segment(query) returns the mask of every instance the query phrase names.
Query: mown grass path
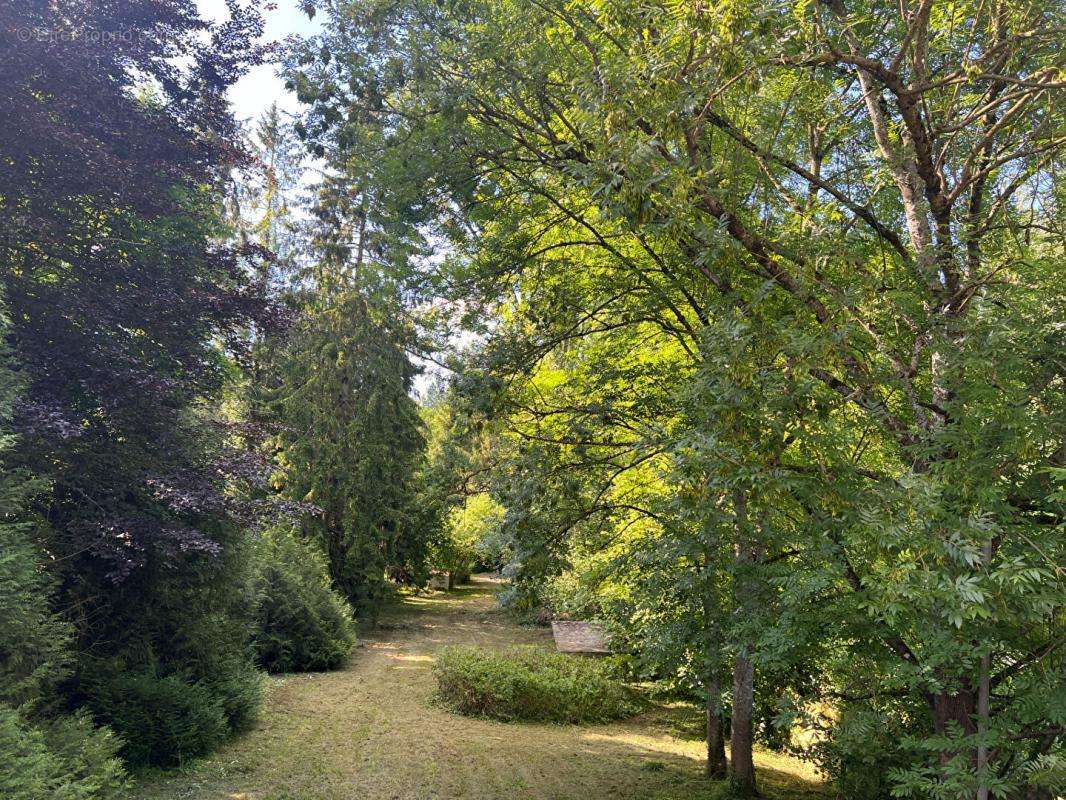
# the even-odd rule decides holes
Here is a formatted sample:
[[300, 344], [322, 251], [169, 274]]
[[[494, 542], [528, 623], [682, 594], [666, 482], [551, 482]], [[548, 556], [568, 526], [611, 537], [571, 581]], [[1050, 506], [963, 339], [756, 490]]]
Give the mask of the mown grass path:
[[[407, 597], [386, 614], [379, 629], [364, 638], [345, 671], [272, 678], [262, 713], [256, 728], [226, 746], [213, 757], [162, 777], [142, 778], [129, 795], [137, 800], [537, 800], [695, 800], [719, 796], [717, 788], [700, 777], [702, 747], [697, 714], [681, 709], [660, 709], [624, 723], [577, 727], [534, 724], [506, 724], [457, 716], [433, 705], [434, 680], [431, 670], [434, 652], [449, 644], [471, 644], [494, 649], [518, 643], [551, 645], [547, 631], [520, 627], [493, 609], [494, 582], [480, 577], [472, 585], [452, 592]], [[801, 763], [768, 754], [761, 758], [763, 789], [769, 797], [799, 800], [829, 796], [813, 781], [813, 774]]]

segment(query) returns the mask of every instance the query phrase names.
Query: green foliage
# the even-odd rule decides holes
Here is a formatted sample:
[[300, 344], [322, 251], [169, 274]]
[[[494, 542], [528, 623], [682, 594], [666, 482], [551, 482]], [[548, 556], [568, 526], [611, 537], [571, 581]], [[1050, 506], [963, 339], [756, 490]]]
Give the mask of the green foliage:
[[[484, 342], [467, 355], [454, 385], [473, 422], [456, 467], [502, 504], [512, 602], [528, 610], [550, 595], [580, 610], [597, 608], [635, 649], [640, 668], [706, 700], [732, 719], [732, 776], [753, 793], [755, 774], [744, 763], [755, 728], [780, 745], [789, 721], [828, 701], [838, 708], [826, 747], [808, 749], [846, 790], [925, 799], [1039, 796], [1038, 775], [1053, 774], [1063, 749], [1063, 523], [1062, 200], [1063, 107], [1059, 71], [1061, 3], [970, 3], [905, 11], [883, 4], [700, 3], [355, 0], [323, 5], [330, 19], [322, 36], [294, 53], [289, 71], [309, 107], [308, 136], [373, 197], [435, 199], [432, 225], [454, 256], [425, 266], [425, 282], [443, 287]], [[861, 727], [890, 734], [862, 739]]]
[[[71, 628], [62, 622], [47, 608], [52, 587], [41, 567], [39, 552], [29, 537], [30, 531], [28, 524], [10, 521], [12, 497], [9, 493], [0, 503], [9, 503], [0, 514], [0, 700], [16, 707], [40, 704], [69, 669]], [[0, 491], [12, 489], [12, 474], [0, 475]]]
[[[133, 765], [169, 766], [207, 752], [230, 734], [248, 728], [261, 701], [262, 675], [254, 666], [254, 654], [249, 644], [255, 616], [254, 549], [246, 537], [228, 539], [229, 547], [212, 559], [185, 566], [185, 570], [147, 570], [114, 588], [107, 604], [114, 607], [115, 618], [109, 626], [99, 625], [113, 637], [100, 657], [81, 656], [70, 684], [77, 697], [89, 707], [98, 720], [111, 726], [126, 744], [122, 755]], [[127, 619], [132, 613], [122, 602], [131, 594], [139, 600], [147, 590], [155, 603], [142, 609], [135, 624]]]
[[121, 762], [116, 756], [120, 743], [105, 729], [94, 728], [90, 720], [84, 715], [62, 718], [45, 724], [31, 725], [18, 711], [0, 702], [0, 795], [7, 800], [104, 800], [121, 796], [125, 781]]
[[93, 703], [96, 716], [118, 732], [123, 741], [122, 756], [131, 764], [138, 766], [170, 767], [208, 753], [222, 742], [230, 732], [227, 710], [227, 698], [208, 685], [179, 674], [160, 676], [149, 670], [116, 674], [93, 688]]
[[356, 641], [356, 633], [350, 606], [332, 587], [324, 558], [314, 548], [298, 540], [288, 529], [277, 529], [268, 533], [264, 539], [256, 589], [259, 601], [253, 644], [260, 664], [270, 672], [318, 671], [336, 669], [345, 663]]
[[40, 485], [33, 481], [23, 472], [9, 468], [7, 463], [10, 451], [17, 441], [10, 429], [12, 404], [20, 388], [16, 380], [6, 341], [9, 319], [0, 293], [0, 701], [17, 707], [38, 704], [55, 681], [64, 676], [71, 630], [49, 610], [48, 601], [53, 587], [42, 569], [40, 550], [31, 538], [32, 528], [26, 512], [27, 500]]
[[300, 535], [319, 546], [326, 556], [332, 581], [361, 617], [374, 619], [388, 592], [387, 572], [415, 581], [424, 580], [428, 533], [416, 489], [425, 443], [417, 407], [409, 392], [415, 371], [402, 346], [405, 334], [385, 314], [385, 309], [354, 288], [326, 288], [308, 309], [280, 366], [281, 378], [276, 411], [286, 427], [280, 438], [279, 468], [275, 484], [289, 499], [316, 504], [322, 513], [305, 517]]
[[449, 573], [459, 581], [464, 580], [478, 567], [497, 568], [502, 564], [502, 552], [499, 541], [503, 510], [486, 492], [467, 497], [464, 502], [453, 509], [444, 522], [444, 529], [439, 541], [434, 544], [429, 562], [433, 568]]
[[902, 745], [906, 727], [901, 725], [886, 727], [884, 722], [888, 715], [882, 713], [871, 713], [863, 709], [846, 710], [824, 736], [820, 737], [809, 749], [809, 753], [824, 771], [828, 781], [835, 785], [842, 796], [851, 800], [877, 800], [891, 795], [893, 773], [914, 761], [917, 754]]
[[263, 695], [263, 675], [250, 660], [243, 656], [228, 659], [224, 664], [214, 667], [205, 681], [211, 692], [221, 705], [227, 725], [227, 734], [244, 732], [252, 727], [261, 704]]
[[[151, 583], [157, 605], [143, 610], [137, 625], [115, 632], [117, 654], [106, 658], [81, 658], [72, 683], [98, 720], [112, 727], [125, 743], [122, 754], [131, 765], [171, 766], [210, 751], [228, 736], [249, 727], [261, 701], [263, 675], [253, 666], [254, 654], [249, 643], [255, 618], [254, 549], [247, 540], [236, 540], [229, 549], [199, 568], [176, 575], [164, 572], [142, 576]], [[115, 603], [121, 602], [122, 593], [116, 589]]]
[[[71, 628], [47, 609], [52, 586], [41, 569], [39, 553], [28, 538], [28, 526], [5, 521], [12, 510], [9, 504], [0, 518], [0, 796], [14, 800], [103, 800], [116, 796], [123, 786], [125, 774], [118, 753], [121, 742], [106, 728], [97, 728], [84, 712], [73, 716], [64, 714], [56, 685], [69, 674], [71, 657]], [[12, 474], [0, 475], [0, 483], [10, 485]]]
[[[301, 178], [304, 154], [291, 124], [275, 102], [245, 127], [244, 143], [252, 158], [244, 165], [233, 182], [226, 206], [228, 220], [238, 230], [241, 237], [266, 249], [272, 257], [257, 264], [257, 276], [272, 290], [286, 287], [296, 278], [298, 234], [295, 218], [295, 197]], [[253, 366], [250, 388], [261, 390], [264, 376], [256, 373]]]
[[440, 652], [434, 665], [440, 701], [459, 713], [510, 721], [547, 721], [573, 724], [610, 721], [630, 716], [640, 708], [632, 693], [612, 676], [604, 663], [590, 659], [560, 654], [537, 647], [522, 647], [500, 652], [487, 651], [474, 647], [449, 647]]
[[[120, 743], [107, 728], [96, 728], [86, 714], [65, 715], [56, 690], [58, 683], [70, 673], [71, 628], [47, 609], [52, 586], [42, 571], [38, 552], [28, 537], [29, 526], [9, 522], [13, 508], [9, 503], [0, 517], [0, 755], [0, 796], [17, 800], [101, 800], [115, 796], [123, 786], [125, 772], [117, 755]], [[0, 476], [0, 483], [11, 487], [11, 473]], [[9, 492], [1, 502], [13, 500]]]

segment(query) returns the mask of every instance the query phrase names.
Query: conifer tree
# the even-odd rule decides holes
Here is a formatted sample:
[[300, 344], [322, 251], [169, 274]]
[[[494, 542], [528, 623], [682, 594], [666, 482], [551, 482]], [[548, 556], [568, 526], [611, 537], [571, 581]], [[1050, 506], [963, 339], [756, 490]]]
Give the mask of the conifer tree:
[[284, 427], [279, 439], [278, 488], [289, 498], [314, 504], [322, 513], [305, 518], [302, 535], [317, 543], [326, 555], [334, 585], [349, 599], [359, 616], [373, 620], [386, 594], [386, 572], [390, 570], [417, 577], [423, 570], [425, 532], [417, 522], [416, 477], [424, 454], [425, 442], [417, 405], [410, 392], [415, 370], [399, 343], [404, 333], [361, 293], [350, 287], [326, 286], [306, 310], [281, 363], [277, 410]]

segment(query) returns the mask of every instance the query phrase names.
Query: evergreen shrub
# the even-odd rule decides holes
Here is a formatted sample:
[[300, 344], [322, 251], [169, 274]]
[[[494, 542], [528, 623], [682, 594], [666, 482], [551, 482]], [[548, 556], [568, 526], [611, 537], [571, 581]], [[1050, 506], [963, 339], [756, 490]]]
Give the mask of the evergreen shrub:
[[121, 754], [129, 764], [135, 766], [172, 767], [208, 753], [222, 742], [231, 731], [227, 714], [226, 699], [215, 687], [181, 674], [159, 675], [150, 669], [141, 671], [113, 674], [93, 687], [92, 700], [95, 716], [115, 730], [125, 742]]
[[0, 703], [0, 797], [10, 800], [108, 800], [119, 796], [125, 785], [124, 769], [117, 753], [120, 744], [110, 731], [94, 727], [86, 715], [67, 716], [49, 721], [32, 722], [19, 711], [4, 703]]
[[253, 642], [260, 664], [270, 672], [321, 671], [336, 669], [345, 663], [357, 639], [352, 610], [345, 599], [332, 588], [324, 558], [314, 549], [287, 531], [273, 531], [264, 539], [262, 562], [257, 584], [258, 614]]

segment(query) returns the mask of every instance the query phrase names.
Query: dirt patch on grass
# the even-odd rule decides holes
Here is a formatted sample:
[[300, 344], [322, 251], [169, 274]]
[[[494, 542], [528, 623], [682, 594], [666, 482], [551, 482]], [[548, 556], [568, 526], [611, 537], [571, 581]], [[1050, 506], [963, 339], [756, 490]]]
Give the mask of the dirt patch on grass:
[[[553, 800], [692, 800], [719, 795], [714, 785], [700, 778], [702, 743], [673, 736], [681, 709], [660, 709], [623, 723], [575, 727], [542, 724], [508, 724], [456, 716], [433, 704], [434, 679], [431, 670], [434, 654], [442, 646], [461, 644], [500, 649], [516, 644], [552, 645], [549, 631], [517, 626], [493, 609], [495, 583], [482, 577], [452, 592], [408, 596], [385, 616], [382, 627], [364, 637], [347, 670], [331, 673], [272, 678], [263, 712], [255, 729], [227, 745], [211, 758], [169, 775], [141, 780], [129, 797], [139, 800]], [[761, 759], [763, 786], [768, 796], [792, 800], [828, 797], [805, 764], [768, 754]]]

